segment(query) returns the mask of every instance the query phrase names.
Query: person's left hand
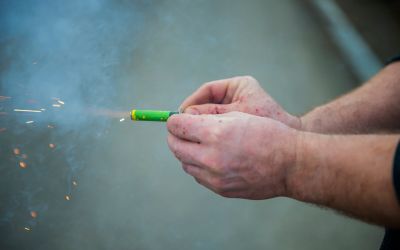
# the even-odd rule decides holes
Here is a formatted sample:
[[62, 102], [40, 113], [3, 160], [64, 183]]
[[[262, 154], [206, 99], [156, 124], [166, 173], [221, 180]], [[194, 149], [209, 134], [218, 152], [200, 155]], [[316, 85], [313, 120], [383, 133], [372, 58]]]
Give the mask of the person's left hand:
[[170, 133], [168, 137], [168, 144], [171, 150], [182, 163], [183, 169], [201, 184], [215, 192], [225, 197], [253, 199], [262, 199], [286, 195], [286, 175], [290, 167], [295, 164], [297, 131], [288, 127], [282, 123], [274, 120], [238, 112], [231, 112], [220, 115], [199, 115], [181, 114], [171, 116], [166, 123]]

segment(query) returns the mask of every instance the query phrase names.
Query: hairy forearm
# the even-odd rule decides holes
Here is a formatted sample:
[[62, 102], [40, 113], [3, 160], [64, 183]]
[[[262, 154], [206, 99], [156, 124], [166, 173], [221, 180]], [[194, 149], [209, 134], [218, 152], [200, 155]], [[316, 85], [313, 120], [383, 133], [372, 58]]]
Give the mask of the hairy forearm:
[[287, 180], [288, 196], [299, 200], [332, 208], [366, 221], [390, 227], [400, 228], [400, 207], [397, 202], [392, 180], [392, 168], [394, 152], [399, 139], [399, 135], [351, 135], [347, 136], [335, 135], [323, 135], [305, 132], [301, 132], [298, 137], [296, 165], [287, 172]]
[[343, 134], [356, 133], [372, 133], [386, 131], [399, 131], [400, 127], [400, 62], [389, 65], [385, 68], [361, 87], [325, 105], [316, 108], [302, 117], [301, 118], [301, 126], [302, 130], [322, 133], [339, 133]]

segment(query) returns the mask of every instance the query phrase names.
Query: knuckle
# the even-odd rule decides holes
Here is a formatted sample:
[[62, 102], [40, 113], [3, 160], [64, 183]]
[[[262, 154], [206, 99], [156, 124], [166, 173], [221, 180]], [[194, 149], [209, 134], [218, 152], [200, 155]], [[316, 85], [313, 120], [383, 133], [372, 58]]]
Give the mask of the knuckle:
[[180, 151], [175, 151], [174, 154], [177, 159], [182, 162], [183, 160], [182, 155], [178, 152]]
[[244, 79], [249, 82], [253, 82], [257, 80], [252, 76], [250, 75], [246, 75], [245, 77], [244, 75]]
[[253, 84], [251, 83], [256, 82], [256, 79], [253, 77], [249, 75], [242, 75], [244, 76], [240, 76], [236, 77], [236, 80], [241, 84], [246, 84], [244, 85]]
[[203, 183], [199, 178], [195, 177], [194, 178], [195, 180], [198, 184], [203, 185]]
[[214, 179], [210, 181], [212, 186], [213, 186], [214, 190], [218, 193], [221, 193], [226, 192], [225, 183], [219, 178], [214, 178]]
[[226, 198], [234, 198], [238, 197], [232, 192], [224, 191], [222, 192], [220, 192], [219, 195]]
[[187, 173], [192, 176], [195, 177], [199, 176], [199, 172], [197, 168], [189, 165], [187, 168]]
[[215, 83], [214, 81], [209, 81], [211, 82], [207, 82], [203, 84], [204, 89], [205, 88], [208, 88], [216, 84]]
[[184, 171], [185, 172], [188, 174], [189, 174], [188, 167], [188, 165], [184, 164], [182, 164], [182, 168]]

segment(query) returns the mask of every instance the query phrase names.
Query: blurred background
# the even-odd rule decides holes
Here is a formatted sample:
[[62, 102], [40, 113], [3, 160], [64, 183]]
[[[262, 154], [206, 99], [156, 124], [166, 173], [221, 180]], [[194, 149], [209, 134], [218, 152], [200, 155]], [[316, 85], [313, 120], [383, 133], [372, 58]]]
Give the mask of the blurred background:
[[125, 118], [125, 111], [134, 108], [176, 110], [182, 100], [204, 82], [240, 75], [251, 75], [258, 79], [264, 88], [291, 113], [301, 114], [359, 85], [383, 66], [386, 59], [400, 51], [399, 1], [367, 0], [348, 1], [318, 0], [301, 1], [293, 0], [229, 0], [163, 1], [94, 0], [80, 1], [0, 0], [0, 249], [378, 249], [384, 229], [340, 215], [333, 211], [283, 198], [260, 201], [251, 201], [222, 198], [200, 186], [182, 171], [179, 163], [167, 149], [165, 123], [132, 122]]

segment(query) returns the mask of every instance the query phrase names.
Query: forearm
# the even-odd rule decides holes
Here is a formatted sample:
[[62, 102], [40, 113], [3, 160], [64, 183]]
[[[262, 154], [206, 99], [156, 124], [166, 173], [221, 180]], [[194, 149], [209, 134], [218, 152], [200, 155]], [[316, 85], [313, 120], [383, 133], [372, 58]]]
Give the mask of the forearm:
[[344, 134], [353, 133], [366, 133], [386, 131], [399, 131], [400, 127], [400, 62], [390, 64], [365, 84], [354, 91], [347, 94], [325, 105], [316, 108], [302, 117], [301, 118], [301, 126], [302, 130], [322, 133], [340, 133]]
[[349, 136], [331, 135], [323, 135], [305, 132], [301, 132], [298, 137], [296, 165], [287, 172], [287, 180], [288, 196], [303, 201], [329, 207], [364, 220], [389, 227], [400, 227], [400, 207], [397, 201], [392, 180], [392, 168], [394, 153], [399, 139], [399, 135], [353, 135]]

